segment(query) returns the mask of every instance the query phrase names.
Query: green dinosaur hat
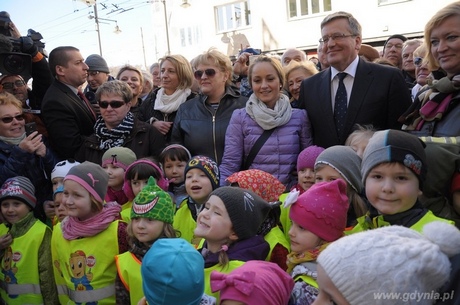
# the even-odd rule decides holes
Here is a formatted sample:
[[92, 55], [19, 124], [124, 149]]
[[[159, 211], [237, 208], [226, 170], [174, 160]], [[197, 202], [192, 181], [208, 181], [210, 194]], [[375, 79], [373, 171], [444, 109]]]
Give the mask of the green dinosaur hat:
[[174, 215], [174, 204], [170, 195], [159, 187], [156, 183], [156, 180], [152, 177], [150, 177], [147, 184], [137, 195], [134, 199], [131, 212], [131, 219], [140, 217], [158, 220], [167, 223], [172, 224]]

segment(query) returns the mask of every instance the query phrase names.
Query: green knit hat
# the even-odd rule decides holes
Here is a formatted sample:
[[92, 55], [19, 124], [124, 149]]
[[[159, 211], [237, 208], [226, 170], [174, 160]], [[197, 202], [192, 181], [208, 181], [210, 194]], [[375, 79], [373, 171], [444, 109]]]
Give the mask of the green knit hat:
[[134, 199], [131, 212], [131, 219], [140, 217], [158, 220], [167, 223], [172, 224], [174, 215], [174, 204], [170, 195], [159, 187], [156, 183], [156, 180], [152, 177], [150, 177], [147, 184], [137, 195]]

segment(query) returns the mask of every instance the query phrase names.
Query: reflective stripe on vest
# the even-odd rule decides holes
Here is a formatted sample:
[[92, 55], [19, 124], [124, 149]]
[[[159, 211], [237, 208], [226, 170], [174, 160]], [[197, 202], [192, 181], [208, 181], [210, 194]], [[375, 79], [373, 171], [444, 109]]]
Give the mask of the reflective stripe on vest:
[[105, 299], [115, 295], [115, 284], [113, 284], [103, 288], [91, 290], [78, 291], [74, 290], [70, 290], [69, 293], [70, 299], [74, 301], [76, 303], [84, 303], [93, 302]]
[[[11, 295], [30, 294], [41, 294], [41, 290], [39, 285], [37, 284], [10, 284], [8, 285], [7, 286], [7, 293]], [[3, 283], [2, 281], [2, 285], [3, 287]]]

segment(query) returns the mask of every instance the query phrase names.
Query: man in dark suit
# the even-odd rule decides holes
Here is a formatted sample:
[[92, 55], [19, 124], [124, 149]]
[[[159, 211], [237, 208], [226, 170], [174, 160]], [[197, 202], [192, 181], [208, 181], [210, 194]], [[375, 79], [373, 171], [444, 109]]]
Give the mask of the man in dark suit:
[[299, 100], [301, 108], [306, 109], [312, 126], [314, 144], [325, 148], [335, 145], [343, 145], [349, 134], [354, 130], [355, 124], [371, 124], [378, 129], [401, 129], [401, 124], [397, 121], [399, 117], [410, 105], [411, 99], [402, 74], [400, 70], [392, 67], [366, 62], [358, 56], [362, 40], [360, 23], [350, 14], [345, 12], [339, 12], [328, 15], [322, 22], [321, 29], [323, 49], [330, 67], [311, 77], [304, 80], [301, 87]]
[[49, 63], [51, 71], [55, 79], [45, 94], [42, 104], [42, 116], [49, 135], [50, 144], [61, 159], [75, 158], [73, 157], [83, 143], [84, 137], [92, 134], [96, 118], [95, 110], [88, 101], [78, 95], [82, 91], [78, 88], [86, 82], [88, 67], [85, 63], [84, 59], [77, 48], [68, 46], [54, 48], [49, 55]]

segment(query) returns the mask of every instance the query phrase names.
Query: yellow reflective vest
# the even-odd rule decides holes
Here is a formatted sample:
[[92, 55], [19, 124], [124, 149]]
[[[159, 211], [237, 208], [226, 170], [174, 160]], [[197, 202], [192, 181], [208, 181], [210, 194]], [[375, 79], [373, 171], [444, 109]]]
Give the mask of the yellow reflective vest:
[[194, 232], [196, 226], [196, 222], [193, 218], [190, 210], [187, 204], [187, 198], [182, 203], [180, 207], [177, 211], [174, 217], [173, 225], [174, 229], [179, 230], [181, 234], [181, 238], [185, 239], [186, 241], [190, 243], [197, 248], [200, 243], [202, 239], [195, 237]]
[[132, 201], [129, 201], [127, 202], [121, 206], [122, 208], [121, 212], [120, 213], [122, 220], [128, 223], [130, 222], [131, 218]]
[[[3, 257], [1, 263], [0, 287], [1, 297], [7, 304], [12, 305], [35, 304], [43, 304], [43, 299], [41, 293], [39, 277], [38, 258], [39, 249], [44, 237], [46, 231], [51, 229], [40, 221], [36, 221], [32, 226], [27, 233], [19, 237], [13, 239], [12, 244], [6, 249]], [[0, 224], [0, 235], [6, 234], [9, 230], [4, 224]]]
[[117, 269], [118, 274], [123, 284], [130, 294], [130, 305], [137, 305], [140, 299], [144, 296], [142, 286], [141, 266], [141, 262], [133, 253], [129, 252], [126, 252], [115, 257], [116, 261]]
[[[53, 263], [56, 272], [62, 275], [65, 282], [68, 295], [70, 300], [68, 304], [104, 305], [115, 304], [115, 283], [117, 271], [116, 269], [115, 256], [119, 254], [118, 235], [119, 220], [113, 222], [103, 231], [94, 236], [71, 240], [66, 240], [63, 236], [61, 226], [56, 226], [53, 231], [52, 244]], [[58, 291], [63, 292], [62, 286]]]
[[270, 261], [272, 252], [274, 248], [277, 244], [280, 244], [287, 249], [288, 252], [290, 252], [290, 243], [287, 241], [283, 232], [277, 225], [276, 227], [272, 228], [264, 237], [265, 241], [269, 244], [270, 248], [269, 254], [268, 255], [266, 259], [266, 261]]
[[233, 260], [228, 262], [227, 266], [222, 266], [218, 264], [215, 265], [204, 269], [205, 274], [205, 278], [204, 293], [205, 294], [211, 297], [216, 298], [217, 301], [216, 304], [220, 304], [220, 296], [219, 292], [217, 292], [213, 293], [211, 289], [210, 280], [210, 276], [211, 272], [215, 270], [219, 272], [224, 274], [228, 274], [238, 267], [242, 266], [242, 265], [246, 262], [237, 260]]

